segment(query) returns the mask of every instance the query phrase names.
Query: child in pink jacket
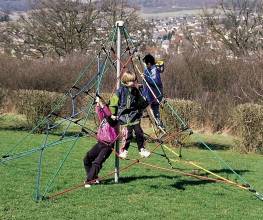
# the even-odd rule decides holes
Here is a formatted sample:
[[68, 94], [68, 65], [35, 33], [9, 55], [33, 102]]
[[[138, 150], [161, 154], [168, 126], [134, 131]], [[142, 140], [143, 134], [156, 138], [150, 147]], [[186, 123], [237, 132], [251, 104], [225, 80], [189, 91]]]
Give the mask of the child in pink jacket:
[[93, 184], [98, 182], [98, 174], [103, 164], [110, 155], [115, 142], [118, 137], [118, 131], [117, 126], [118, 123], [115, 117], [111, 114], [110, 110], [106, 104], [105, 106], [98, 96], [96, 99], [96, 111], [100, 123], [97, 134], [97, 138], [98, 142], [89, 150], [83, 160], [86, 173], [87, 177], [85, 183], [85, 188], [89, 187]]

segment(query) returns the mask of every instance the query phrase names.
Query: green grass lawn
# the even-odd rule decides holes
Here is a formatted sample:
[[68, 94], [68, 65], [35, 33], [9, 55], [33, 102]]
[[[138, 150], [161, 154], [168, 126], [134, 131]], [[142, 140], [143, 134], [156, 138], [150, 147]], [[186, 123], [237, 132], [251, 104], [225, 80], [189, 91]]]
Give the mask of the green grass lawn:
[[[222, 183], [213, 183], [182, 176], [165, 171], [150, 169], [144, 166], [137, 164], [132, 167], [121, 175], [120, 183], [115, 185], [112, 176], [101, 184], [88, 189], [81, 188], [49, 201], [43, 201], [37, 204], [33, 200], [33, 194], [37, 169], [38, 153], [31, 156], [14, 161], [0, 166], [1, 181], [0, 186], [0, 219], [162, 219], [262, 219], [263, 202], [257, 199], [250, 193]], [[50, 195], [83, 182], [84, 172], [82, 165], [82, 159], [87, 150], [96, 142], [92, 139], [82, 137], [76, 145], [51, 189]], [[263, 188], [262, 156], [251, 154], [245, 155], [229, 151], [216, 151], [221, 156], [257, 189], [262, 192]], [[183, 149], [183, 158], [200, 161], [201, 164], [219, 174], [233, 179], [234, 176], [223, 169], [220, 163], [214, 160], [213, 156], [206, 150], [194, 148]], [[69, 145], [65, 144], [45, 151], [43, 165], [42, 190], [62, 158]], [[22, 131], [0, 130], [1, 154], [28, 133]], [[157, 155], [152, 155], [146, 162], [168, 168], [169, 166], [165, 159]], [[114, 169], [114, 158], [113, 154], [105, 164], [100, 175], [103, 176]], [[29, 140], [32, 145], [38, 145], [43, 138], [39, 135], [33, 135]], [[137, 149], [130, 147], [130, 158], [138, 157]], [[229, 138], [221, 136], [221, 144], [229, 143]], [[132, 161], [121, 161], [121, 167], [124, 167]], [[189, 173], [192, 169], [176, 164], [174, 165], [183, 168]], [[216, 142], [220, 142], [220, 137], [207, 138]], [[31, 148], [26, 145], [21, 145], [17, 150]], [[57, 140], [58, 136], [51, 136], [52, 140]], [[150, 144], [149, 149], [155, 146]]]

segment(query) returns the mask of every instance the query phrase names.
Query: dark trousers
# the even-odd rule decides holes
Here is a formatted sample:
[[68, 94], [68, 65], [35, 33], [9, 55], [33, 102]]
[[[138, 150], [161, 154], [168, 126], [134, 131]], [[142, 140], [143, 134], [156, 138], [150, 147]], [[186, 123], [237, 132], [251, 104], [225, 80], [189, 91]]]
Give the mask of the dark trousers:
[[155, 118], [160, 120], [160, 109], [159, 111], [160, 107], [160, 104], [156, 102], [152, 102], [154, 103], [151, 103], [151, 108], [153, 112]]
[[106, 145], [108, 144], [98, 142], [95, 146], [93, 146], [91, 150], [87, 152], [87, 153], [83, 160], [84, 166], [86, 173], [87, 177], [87, 181], [90, 181], [95, 179], [98, 178], [98, 174], [100, 170], [102, 167], [102, 165], [110, 155], [112, 151], [112, 148], [114, 144], [110, 145]]
[[141, 148], [144, 148], [144, 134], [142, 129], [140, 123], [139, 124], [128, 126], [127, 127], [127, 135], [125, 139], [124, 149], [127, 150], [128, 150], [129, 147], [133, 137], [133, 131], [135, 132], [135, 136], [139, 152]]

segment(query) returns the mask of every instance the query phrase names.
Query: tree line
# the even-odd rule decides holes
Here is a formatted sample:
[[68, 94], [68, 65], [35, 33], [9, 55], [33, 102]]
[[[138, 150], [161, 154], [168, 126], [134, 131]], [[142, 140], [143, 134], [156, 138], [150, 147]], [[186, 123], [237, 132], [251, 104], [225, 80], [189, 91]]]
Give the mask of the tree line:
[[[92, 49], [93, 50], [101, 46], [102, 39], [106, 38], [117, 20], [121, 19], [125, 21], [127, 26], [131, 32], [144, 29], [149, 30], [149, 24], [139, 17], [135, 8], [131, 6], [125, 1], [117, 0], [95, 1], [84, 1], [78, 0], [74, 1], [54, 0], [40, 0], [34, 3], [33, 9], [25, 14], [21, 15], [18, 20], [6, 23], [1, 26], [2, 31], [0, 35], [0, 46], [7, 53], [20, 58], [25, 57], [42, 58], [47, 56], [62, 57], [75, 52], [86, 53]], [[151, 32], [142, 31], [140, 36], [136, 37], [143, 39], [150, 39]]]

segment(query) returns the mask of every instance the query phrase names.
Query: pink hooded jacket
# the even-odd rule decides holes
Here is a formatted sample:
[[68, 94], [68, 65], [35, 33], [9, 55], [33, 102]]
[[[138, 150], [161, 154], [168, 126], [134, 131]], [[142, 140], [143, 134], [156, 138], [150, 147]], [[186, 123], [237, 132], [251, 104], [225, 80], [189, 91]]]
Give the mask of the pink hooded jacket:
[[96, 105], [96, 109], [95, 109], [98, 116], [99, 122], [100, 124], [97, 133], [97, 137], [98, 141], [105, 142], [112, 144], [117, 140], [118, 134], [118, 127], [117, 122], [115, 126], [111, 126], [107, 120], [111, 115], [111, 112], [108, 106], [105, 105], [102, 109], [100, 106]]

